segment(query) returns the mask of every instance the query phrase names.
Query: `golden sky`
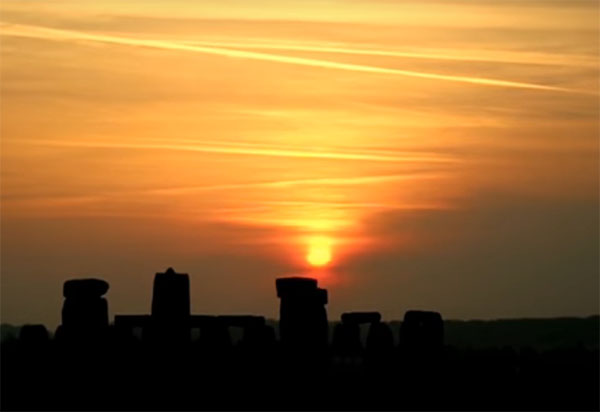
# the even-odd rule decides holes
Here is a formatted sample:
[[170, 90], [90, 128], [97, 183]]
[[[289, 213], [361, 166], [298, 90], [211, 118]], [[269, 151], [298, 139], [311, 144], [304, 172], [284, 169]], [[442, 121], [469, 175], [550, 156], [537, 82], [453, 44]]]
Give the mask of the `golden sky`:
[[[408, 308], [437, 309], [450, 318], [580, 315], [598, 312], [598, 245], [599, 9], [596, 1], [322, 1], [55, 1], [51, 2], [3, 0], [0, 4], [2, 259], [2, 321], [59, 323], [62, 281], [70, 277], [97, 276], [110, 281], [109, 302], [112, 313], [147, 313], [153, 273], [172, 266], [191, 275], [194, 313], [257, 313], [276, 317], [275, 277], [298, 273], [316, 275], [330, 291], [330, 318], [348, 310], [380, 310], [386, 319], [400, 318]], [[330, 261], [325, 268], [312, 269], [308, 261]]]

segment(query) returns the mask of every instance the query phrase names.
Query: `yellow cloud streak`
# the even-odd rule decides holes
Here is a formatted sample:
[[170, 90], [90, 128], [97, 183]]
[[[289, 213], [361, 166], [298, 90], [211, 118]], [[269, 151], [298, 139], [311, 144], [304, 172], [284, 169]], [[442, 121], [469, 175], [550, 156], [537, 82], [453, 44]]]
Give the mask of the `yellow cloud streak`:
[[105, 142], [50, 141], [30, 139], [18, 141], [21, 143], [36, 144], [50, 146], [75, 147], [88, 148], [127, 149], [168, 150], [225, 154], [301, 158], [359, 161], [392, 162], [455, 162], [456, 160], [448, 157], [438, 156], [420, 156], [416, 155], [412, 156], [406, 155], [402, 156], [362, 153], [352, 153], [279, 149], [254, 148], [225, 146], [180, 145], [158, 144], [137, 144]]
[[57, 40], [83, 40], [122, 45], [184, 51], [217, 55], [235, 58], [249, 59], [267, 61], [289, 64], [368, 73], [396, 75], [417, 78], [465, 83], [478, 85], [574, 93], [585, 94], [595, 94], [590, 92], [553, 86], [486, 78], [447, 75], [395, 69], [364, 65], [334, 62], [325, 60], [287, 56], [214, 47], [205, 47], [188, 45], [174, 42], [155, 40], [146, 40], [106, 35], [92, 34], [78, 31], [55, 29], [29, 25], [3, 24], [1, 27], [3, 35], [7, 35], [28, 37]]
[[[269, 143], [217, 140], [201, 139], [203, 140], [191, 139], [156, 138], [148, 137], [141, 140], [137, 140], [143, 143], [152, 142], [157, 144], [180, 145], [187, 146], [189, 145], [196, 146], [200, 144], [207, 147], [219, 147], [239, 149], [247, 148], [253, 150], [286, 151], [290, 150], [290, 146], [280, 145]], [[347, 146], [336, 146], [318, 147], [312, 146], [308, 153], [339, 152], [346, 154], [351, 154], [383, 156], [391, 157], [398, 156], [410, 157], [414, 158], [418, 152], [420, 159], [428, 159], [435, 158], [441, 161], [444, 159], [449, 162], [456, 160], [449, 156], [443, 156], [434, 152], [418, 150], [412, 151], [408, 150], [402, 151], [394, 149], [380, 148], [351, 147]]]
[[332, 178], [299, 179], [261, 182], [256, 182], [233, 184], [198, 186], [182, 187], [158, 189], [151, 189], [147, 193], [160, 194], [174, 194], [194, 192], [213, 191], [237, 189], [258, 188], [282, 188], [296, 186], [308, 186], [312, 185], [325, 186], [344, 186], [381, 183], [405, 180], [439, 179], [448, 177], [448, 174], [432, 173], [409, 173], [402, 174], [367, 176]]

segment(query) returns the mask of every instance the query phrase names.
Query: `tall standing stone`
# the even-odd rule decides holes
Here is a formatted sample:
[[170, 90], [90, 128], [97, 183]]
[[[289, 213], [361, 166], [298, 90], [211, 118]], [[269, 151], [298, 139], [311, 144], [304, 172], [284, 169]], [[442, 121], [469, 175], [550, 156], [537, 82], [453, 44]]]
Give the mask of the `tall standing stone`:
[[168, 268], [165, 273], [156, 273], [154, 281], [151, 314], [152, 332], [151, 334], [153, 339], [165, 342], [174, 341], [172, 342], [189, 341], [190, 337], [190, 283], [188, 274], [180, 273], [176, 273], [172, 268]]

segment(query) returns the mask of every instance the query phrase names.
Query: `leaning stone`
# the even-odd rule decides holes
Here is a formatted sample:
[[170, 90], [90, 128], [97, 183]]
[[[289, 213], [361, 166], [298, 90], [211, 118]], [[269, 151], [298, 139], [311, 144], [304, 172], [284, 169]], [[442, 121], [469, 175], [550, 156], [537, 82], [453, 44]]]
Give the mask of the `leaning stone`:
[[223, 322], [226, 326], [243, 327], [241, 328], [252, 327], [257, 327], [265, 325], [265, 319], [263, 316], [243, 315], [218, 315], [219, 320]]
[[86, 279], [74, 279], [64, 282], [63, 289], [63, 294], [65, 298], [75, 298], [79, 299], [96, 298], [100, 297], [108, 291], [109, 285], [106, 281], [99, 279], [90, 278]]
[[375, 323], [380, 322], [381, 316], [379, 312], [347, 312], [342, 314], [341, 318], [343, 323], [347, 324], [348, 323], [362, 324], [363, 323]]
[[49, 335], [47, 330], [45, 326], [40, 324], [36, 324], [34, 325], [25, 325], [21, 327], [19, 334], [19, 341], [26, 343], [35, 343], [33, 344], [42, 343], [46, 343], [49, 339]]

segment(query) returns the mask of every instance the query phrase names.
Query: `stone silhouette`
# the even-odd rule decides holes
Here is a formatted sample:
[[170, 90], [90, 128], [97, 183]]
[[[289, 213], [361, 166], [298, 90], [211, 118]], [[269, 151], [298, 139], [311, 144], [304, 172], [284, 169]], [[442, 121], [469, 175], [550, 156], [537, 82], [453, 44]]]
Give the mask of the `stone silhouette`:
[[[354, 355], [359, 354], [365, 349], [368, 353], [373, 354], [380, 355], [384, 352], [388, 353], [393, 347], [393, 335], [388, 325], [381, 322], [381, 314], [377, 312], [348, 312], [342, 314], [341, 318], [342, 322], [334, 327], [333, 346], [335, 350], [344, 355]], [[360, 334], [360, 324], [369, 324], [369, 329], [364, 349], [362, 344]]]
[[34, 325], [25, 325], [20, 329], [19, 334], [19, 340], [26, 345], [30, 346], [43, 345], [47, 344], [49, 341], [49, 335], [45, 325], [36, 324]]
[[148, 331], [144, 331], [156, 342], [169, 343], [187, 342], [190, 338], [190, 290], [189, 275], [182, 273], [176, 273], [173, 268], [169, 268], [163, 273], [156, 273], [154, 280], [151, 314], [151, 322]]
[[265, 324], [265, 318], [261, 316], [241, 315], [228, 315], [224, 316], [218, 316], [222, 323], [228, 327], [238, 327], [243, 329], [243, 336], [240, 344], [247, 348], [255, 349], [272, 347], [275, 338], [273, 328]]
[[337, 324], [334, 330], [332, 345], [336, 351], [343, 355], [356, 355], [362, 353], [363, 347], [361, 340], [360, 327], [361, 324], [379, 322], [382, 316], [377, 312], [348, 312], [341, 315], [341, 323]]
[[[103, 296], [110, 288], [105, 281], [97, 279], [77, 279], [64, 282], [62, 321], [53, 340], [43, 325], [24, 325], [17, 338], [2, 344], [2, 395], [0, 399], [2, 410], [297, 410], [481, 410], [599, 410], [598, 351], [583, 346], [562, 348], [555, 351], [537, 352], [530, 348], [506, 348], [460, 349], [444, 344], [444, 322], [439, 312], [407, 311], [399, 329], [400, 344], [395, 346], [390, 326], [378, 312], [346, 312], [335, 326], [332, 345], [328, 343], [327, 291], [319, 287], [316, 279], [297, 277], [276, 279], [276, 288], [280, 303], [280, 339], [276, 340], [272, 321], [253, 315], [191, 315], [190, 310], [190, 278], [186, 275], [170, 269], [155, 276], [150, 315], [115, 315], [113, 326], [108, 323], [108, 305]], [[360, 337], [368, 325], [365, 344]]]
[[442, 318], [440, 314], [436, 312], [411, 310], [405, 313], [404, 320], [400, 332], [400, 342], [405, 348], [412, 349], [421, 349], [425, 350], [438, 349], [442, 348], [444, 340], [444, 331]]
[[109, 322], [107, 301], [102, 296], [108, 291], [109, 287], [108, 283], [102, 280], [90, 278], [91, 279], [74, 279], [65, 282], [63, 286], [63, 295], [65, 299], [62, 310], [62, 323], [57, 332], [57, 338], [93, 340], [98, 338], [107, 332]]
[[163, 273], [156, 273], [154, 280], [151, 315], [155, 321], [177, 321], [186, 320], [190, 315], [190, 288], [189, 275], [182, 273], [176, 273], [173, 268], [169, 268]]
[[322, 350], [328, 345], [328, 324], [325, 306], [327, 302], [327, 291], [317, 287], [317, 280], [310, 278], [294, 277], [276, 279], [277, 296], [281, 299], [280, 308], [280, 332], [281, 342], [286, 348], [311, 352]]

